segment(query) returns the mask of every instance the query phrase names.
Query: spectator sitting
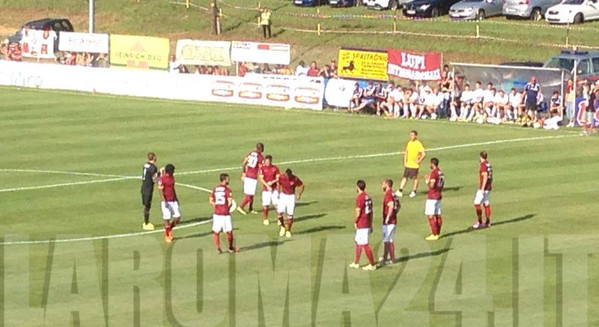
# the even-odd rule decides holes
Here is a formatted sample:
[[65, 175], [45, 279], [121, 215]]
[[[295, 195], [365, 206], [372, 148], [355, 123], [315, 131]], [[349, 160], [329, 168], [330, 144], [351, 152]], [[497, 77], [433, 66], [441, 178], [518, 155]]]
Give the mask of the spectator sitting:
[[317, 63], [314, 61], [312, 61], [306, 75], [311, 77], [315, 77], [319, 76], [320, 70], [317, 66]]
[[304, 61], [300, 61], [297, 66], [295, 71], [295, 75], [298, 76], [307, 76], [308, 70], [308, 69], [306, 66]]
[[319, 75], [320, 77], [327, 78], [333, 78], [334, 76], [334, 74], [332, 70], [331, 69], [330, 65], [325, 65], [323, 69], [320, 70]]
[[560, 116], [562, 116], [563, 113], [562, 98], [559, 92], [560, 91], [555, 90], [552, 94], [550, 101], [550, 114], [554, 113]]
[[9, 42], [7, 48], [7, 60], [16, 61], [22, 61], [22, 51], [20, 43], [16, 42]]
[[172, 73], [179, 73], [180, 69], [180, 64], [176, 61], [176, 57], [173, 55], [171, 55], [169, 63], [169, 72]]
[[498, 94], [495, 96], [494, 105], [496, 108], [497, 112], [497, 116], [500, 120], [500, 121], [504, 122], [508, 121], [507, 112], [507, 108], [509, 104], [509, 97], [505, 92], [504, 90], [499, 90]]
[[268, 64], [264, 64], [262, 68], [262, 73], [265, 74], [270, 74], [275, 73], [270, 67]]
[[368, 110], [368, 108], [374, 109], [374, 108], [376, 101], [375, 95], [376, 91], [376, 89], [373, 82], [369, 81], [367, 86], [363, 93], [363, 95], [359, 106], [351, 110], [354, 112], [358, 112], [364, 109]]
[[459, 112], [459, 120], [464, 121], [466, 121], [468, 117], [471, 110], [475, 110], [473, 108], [474, 99], [474, 95], [473, 91], [470, 90], [470, 85], [466, 84], [461, 94], [460, 102], [461, 106]]
[[350, 102], [348, 107], [348, 111], [352, 112], [352, 109], [358, 107], [360, 104], [361, 99], [363, 95], [363, 90], [357, 82], [354, 84], [354, 88]]
[[8, 59], [8, 39], [7, 39], [3, 41], [2, 45], [0, 45], [0, 60]]
[[337, 72], [338, 68], [336, 60], [332, 59], [330, 64], [330, 68], [332, 72], [333, 78], [337, 78]]
[[279, 74], [284, 75], [293, 75], [293, 73], [291, 69], [290, 69], [288, 65], [283, 65], [278, 71]]

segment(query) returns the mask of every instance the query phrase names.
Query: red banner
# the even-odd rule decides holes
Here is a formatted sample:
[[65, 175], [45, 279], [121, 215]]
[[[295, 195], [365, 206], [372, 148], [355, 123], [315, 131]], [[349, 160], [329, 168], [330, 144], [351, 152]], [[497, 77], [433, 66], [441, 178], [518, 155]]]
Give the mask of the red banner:
[[393, 49], [388, 49], [388, 58], [387, 73], [389, 76], [393, 76], [405, 79], [414, 80], [434, 81], [441, 80], [442, 59], [440, 53], [425, 53], [411, 52]]

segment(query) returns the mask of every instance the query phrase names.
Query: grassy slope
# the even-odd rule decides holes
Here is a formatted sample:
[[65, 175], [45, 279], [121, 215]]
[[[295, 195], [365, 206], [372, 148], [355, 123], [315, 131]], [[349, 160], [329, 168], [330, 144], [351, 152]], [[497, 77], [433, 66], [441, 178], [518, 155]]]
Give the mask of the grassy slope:
[[[376, 35], [366, 34], [358, 35], [324, 34], [320, 36], [314, 34], [291, 31], [295, 28], [315, 30], [317, 23], [321, 23], [324, 30], [392, 31], [392, 20], [362, 19], [339, 19], [319, 20], [307, 17], [296, 17], [288, 14], [301, 13], [316, 13], [316, 8], [297, 8], [287, 1], [265, 0], [260, 5], [267, 5], [274, 10], [273, 23], [277, 41], [293, 43], [293, 61], [318, 59], [323, 62], [336, 56], [337, 49], [342, 46], [353, 46], [377, 48], [395, 47], [417, 50], [440, 51], [444, 53], [446, 62], [450, 61], [496, 63], [511, 60], [529, 60], [544, 61], [551, 55], [557, 52], [560, 48], [539, 46], [532, 51], [530, 45], [540, 43], [565, 44], [566, 30], [559, 28], [551, 28], [544, 22], [533, 23], [526, 21], [506, 21], [504, 17], [493, 18], [481, 23], [481, 35], [516, 40], [512, 42], [401, 35]], [[173, 43], [180, 38], [211, 39], [208, 12], [196, 8], [188, 9], [165, 0], [128, 1], [105, 0], [97, 2], [97, 30], [101, 32], [167, 36]], [[85, 30], [87, 26], [87, 2], [64, 0], [54, 1], [18, 0], [2, 0], [0, 4], [0, 16], [4, 30], [13, 31], [25, 21], [45, 16], [66, 16], [74, 20], [77, 30]], [[223, 21], [223, 39], [234, 40], [244, 39], [260, 40], [260, 32], [255, 25], [255, 12], [237, 8], [233, 6], [254, 7], [256, 3], [239, 0], [229, 0], [219, 3], [225, 14]], [[471, 22], [465, 23], [455, 23], [444, 18], [438, 21], [399, 21], [397, 27], [398, 31], [451, 35], [475, 35], [475, 24]], [[599, 46], [595, 38], [599, 25], [596, 21], [583, 24], [583, 29], [570, 31], [570, 43], [591, 46]], [[324, 14], [370, 14], [375, 13], [362, 8], [337, 8], [321, 7], [320, 12]], [[202, 0], [193, 3], [207, 7], [208, 1]]]
[[[495, 326], [510, 326], [513, 303], [519, 299], [520, 325], [541, 321], [546, 326], [555, 326], [562, 315], [581, 322], [581, 300], [556, 295], [556, 289], [589, 289], [589, 305], [599, 297], [597, 286], [586, 282], [597, 277], [598, 259], [590, 256], [588, 272], [571, 262], [555, 270], [561, 259], [544, 254], [542, 235], [577, 234], [576, 241], [557, 246], [559, 250], [597, 248], [597, 226], [587, 224], [599, 207], [591, 191], [598, 152], [595, 138], [569, 137], [432, 151], [428, 155], [439, 157], [448, 182], [444, 200], [445, 233], [451, 236], [427, 245], [422, 239], [429, 231], [422, 213], [424, 197], [403, 200], [399, 232], [397, 243], [406, 261], [370, 274], [343, 270], [352, 257], [352, 209], [355, 179], [364, 178], [376, 203], [373, 241], [379, 254], [380, 180], [389, 177], [397, 179], [401, 171], [399, 156], [293, 164], [294, 171], [306, 181], [307, 189], [291, 241], [278, 241], [276, 226], [262, 227], [257, 217], [234, 216], [238, 243], [245, 251], [234, 257], [214, 255], [208, 225], [175, 231], [179, 239], [171, 250], [161, 244], [161, 234], [93, 242], [30, 246], [32, 308], [45, 304], [48, 325], [66, 325], [58, 320], [69, 319], [70, 311], [79, 310], [81, 326], [100, 326], [106, 308], [114, 325], [131, 325], [133, 318], [132, 284], [140, 287], [142, 326], [170, 325], [173, 315], [182, 325], [199, 325], [197, 320], [206, 319], [202, 325], [281, 325], [289, 269], [289, 325], [309, 325], [311, 315], [324, 327], [344, 322], [356, 326], [373, 325], [373, 310], [379, 311], [379, 324], [425, 325], [431, 311], [457, 311], [467, 308], [463, 320], [484, 312], [474, 325], [481, 326], [488, 320], [485, 311], [494, 311]], [[159, 155], [159, 164], [174, 163], [179, 172], [235, 166], [258, 139], [278, 161], [399, 151], [410, 129], [418, 129], [428, 149], [486, 141], [569, 134], [493, 126], [374, 119], [370, 117], [209, 104], [161, 101], [3, 88], [0, 109], [0, 137], [4, 140], [2, 168], [43, 169], [137, 176], [146, 151], [153, 150]], [[130, 180], [41, 190], [0, 193], [2, 234], [25, 234], [34, 239], [46, 239], [61, 234], [104, 235], [139, 231], [139, 181]], [[4, 315], [8, 325], [34, 325], [39, 314], [26, 307], [26, 287], [15, 279], [25, 277], [27, 246], [5, 246], [4, 250], [6, 295]], [[493, 202], [495, 228], [477, 233], [465, 233], [474, 216], [471, 203], [477, 181], [477, 152], [483, 148], [489, 151], [495, 171]], [[5, 188], [89, 180], [96, 178], [1, 172], [0, 184]], [[178, 187], [184, 221], [201, 221], [211, 216], [204, 192]], [[218, 172], [179, 176], [177, 181], [209, 188], [215, 185]], [[515, 239], [529, 234], [540, 238], [540, 247], [521, 241], [520, 252], [530, 256], [513, 257]], [[430, 317], [433, 326], [453, 326], [456, 315], [433, 312]], [[196, 270], [199, 266], [203, 288], [198, 315], [196, 309]], [[171, 300], [164, 300], [165, 274], [173, 274]], [[73, 256], [77, 256], [76, 286], [81, 298], [69, 295], [73, 285]], [[538, 299], [544, 297], [544, 317], [529, 312]], [[164, 252], [174, 251], [170, 269], [163, 269]], [[241, 186], [234, 170], [232, 186], [238, 199]], [[589, 321], [598, 322], [599, 312], [591, 305]], [[284, 275], [270, 276], [271, 258], [277, 258], [275, 271]], [[480, 293], [485, 287], [493, 300], [486, 305]], [[151, 219], [158, 224], [159, 212], [156, 204]], [[519, 270], [519, 292], [512, 291]], [[462, 297], [450, 297], [454, 290], [462, 290]], [[566, 279], [563, 285], [555, 279], [562, 274]], [[263, 295], [258, 301], [258, 277]], [[467, 263], [458, 277], [461, 260]], [[163, 315], [165, 303], [172, 316]], [[404, 315], [399, 314], [403, 307], [411, 310]], [[352, 311], [343, 321], [343, 311]], [[46, 264], [53, 257], [53, 269]], [[132, 259], [136, 250], [141, 259]]]

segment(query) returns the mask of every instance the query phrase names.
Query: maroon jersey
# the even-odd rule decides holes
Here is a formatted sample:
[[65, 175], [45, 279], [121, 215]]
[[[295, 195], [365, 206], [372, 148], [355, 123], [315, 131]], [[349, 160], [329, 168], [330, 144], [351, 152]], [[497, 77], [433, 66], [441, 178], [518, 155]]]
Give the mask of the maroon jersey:
[[[383, 224], [396, 224], [397, 220], [397, 215], [399, 208], [399, 198], [395, 195], [391, 189], [388, 189], [384, 195], [383, 204]], [[389, 210], [391, 210], [391, 214], [388, 222], [386, 222], [387, 215], [389, 214]], [[393, 208], [389, 209], [388, 205], [389, 201], [393, 203]]]
[[444, 177], [443, 173], [440, 169], [436, 168], [430, 173], [429, 180], [435, 180], [435, 181], [432, 187], [431, 187], [429, 183], [429, 189], [427, 195], [427, 199], [437, 200], [441, 200], [442, 198], [442, 190], [444, 186]]
[[251, 151], [247, 156], [247, 161], [246, 165], [245, 176], [249, 178], [256, 179], [258, 175], [259, 170], [263, 162], [264, 159], [263, 154], [257, 151]]
[[294, 175], [290, 178], [289, 178], [287, 174], [282, 174], [279, 179], [279, 183], [281, 187], [281, 192], [288, 195], [295, 194], [295, 188], [303, 185], [303, 183], [301, 179]]
[[163, 198], [166, 201], [177, 201], [177, 196], [175, 190], [175, 180], [174, 176], [171, 176], [167, 174], [165, 174], [161, 176], [159, 180], [159, 184], [162, 188]]
[[492, 168], [491, 164], [486, 160], [482, 162], [481, 162], [479, 170], [479, 189], [482, 189], [484, 180], [483, 173], [487, 173], [487, 182], [484, 188], [484, 190], [488, 191], [492, 190], [492, 183], [493, 179]]
[[[268, 166], [264, 165], [260, 167], [260, 172], [259, 174], [263, 176], [264, 181], [268, 183], [268, 182], [275, 181], [278, 174], [279, 175], [280, 175], [280, 171], [276, 165], [270, 165]], [[273, 191], [277, 188], [278, 184], [276, 183], [271, 184]], [[263, 190], [267, 192], [267, 187], [263, 184]]]
[[214, 205], [214, 214], [221, 215], [225, 216], [230, 214], [229, 210], [231, 204], [228, 199], [233, 197], [232, 192], [229, 187], [222, 185], [218, 185], [211, 193], [211, 197], [213, 201]]
[[372, 200], [366, 192], [362, 192], [357, 196], [356, 201], [356, 208], [359, 208], [360, 213], [355, 222], [357, 228], [371, 228], [372, 224], [372, 215], [373, 211]]

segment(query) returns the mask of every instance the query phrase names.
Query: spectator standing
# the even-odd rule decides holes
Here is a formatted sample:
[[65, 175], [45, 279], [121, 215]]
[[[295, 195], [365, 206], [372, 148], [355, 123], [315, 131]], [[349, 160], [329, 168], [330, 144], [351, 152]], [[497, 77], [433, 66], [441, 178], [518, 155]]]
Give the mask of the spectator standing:
[[260, 16], [260, 24], [262, 28], [264, 38], [271, 38], [271, 13], [268, 9], [267, 7], [264, 7]]
[[179, 73], [180, 64], [176, 61], [176, 57], [173, 55], [171, 55], [169, 63], [169, 72], [172, 73]]
[[315, 77], [319, 76], [320, 70], [317, 66], [317, 63], [314, 61], [312, 61], [306, 75], [311, 77]]
[[297, 67], [296, 68], [295, 75], [298, 76], [306, 76], [308, 72], [308, 67], [306, 67], [305, 63], [303, 60], [299, 62]]
[[[532, 76], [528, 82], [525, 87], [525, 114], [527, 113], [533, 117], [536, 116], [538, 97], [541, 91], [541, 87], [537, 80], [535, 76]], [[527, 117], [525, 116], [525, 120]]]
[[583, 115], [582, 126], [583, 131], [582, 131], [581, 135], [586, 136], [590, 136], [594, 131], [596, 106], [599, 104], [598, 98], [599, 96], [599, 90], [595, 90], [593, 93], [588, 87], [588, 85], [583, 85], [587, 87], [589, 96], [585, 98], [588, 99], [588, 103], [586, 107]]
[[569, 79], [566, 86], [565, 91], [565, 100], [566, 114], [566, 118], [568, 121], [568, 127], [574, 127], [574, 121], [573, 116], [574, 118], [575, 104], [575, 98], [576, 98], [574, 85], [572, 79]]
[[20, 43], [16, 42], [10, 42], [8, 45], [7, 55], [7, 59], [13, 61], [22, 61], [22, 52]]

